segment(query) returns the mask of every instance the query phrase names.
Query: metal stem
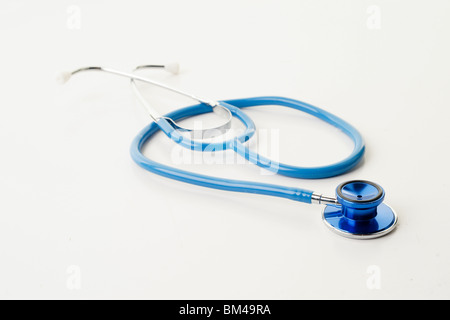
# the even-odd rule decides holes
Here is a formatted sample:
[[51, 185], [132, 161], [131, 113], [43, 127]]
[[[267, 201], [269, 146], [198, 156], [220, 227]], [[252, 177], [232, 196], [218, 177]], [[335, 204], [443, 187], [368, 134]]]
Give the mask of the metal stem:
[[[211, 107], [215, 107], [218, 103], [218, 102], [206, 99], [201, 98], [189, 93], [170, 87], [164, 84], [135, 74], [129, 73], [124, 72], [113, 69], [102, 67], [92, 66], [78, 69], [70, 73], [72, 75], [85, 71], [101, 71], [117, 75], [128, 78], [134, 80], [143, 82], [151, 84], [170, 91], [177, 93], [195, 100], [201, 103], [207, 104], [211, 106]], [[155, 65], [157, 68], [165, 66]], [[141, 66], [137, 68], [144, 68], [147, 66]]]

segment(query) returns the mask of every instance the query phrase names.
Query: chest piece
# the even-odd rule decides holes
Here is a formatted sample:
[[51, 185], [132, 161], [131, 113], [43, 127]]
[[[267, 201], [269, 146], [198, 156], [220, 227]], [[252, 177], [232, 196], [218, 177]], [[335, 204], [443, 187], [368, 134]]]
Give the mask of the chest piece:
[[341, 183], [336, 190], [336, 197], [339, 205], [330, 204], [325, 207], [323, 213], [323, 221], [331, 230], [345, 237], [356, 239], [371, 239], [383, 236], [395, 229], [398, 221], [398, 217], [394, 210], [383, 202], [385, 195], [384, 190], [377, 184], [369, 181], [361, 180], [355, 180]]

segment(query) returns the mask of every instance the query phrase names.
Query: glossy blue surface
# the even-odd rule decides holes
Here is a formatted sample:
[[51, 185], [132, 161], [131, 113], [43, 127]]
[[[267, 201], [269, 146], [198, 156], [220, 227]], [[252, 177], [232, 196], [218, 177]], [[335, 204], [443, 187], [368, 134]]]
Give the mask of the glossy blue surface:
[[350, 183], [343, 186], [342, 191], [341, 189], [342, 194], [348, 198], [349, 198], [354, 201], [361, 201], [374, 198], [378, 193], [378, 189], [374, 186], [370, 184], [359, 182], [353, 182], [355, 183]]
[[334, 205], [329, 205], [324, 209], [323, 218], [330, 227], [339, 232], [350, 235], [374, 235], [390, 228], [396, 222], [396, 216], [392, 209], [383, 203], [385, 192], [380, 186], [373, 182], [361, 180], [356, 180], [343, 183], [338, 186], [336, 190], [336, 196], [340, 206]]
[[353, 181], [345, 182], [339, 185], [336, 190], [336, 197], [338, 201], [342, 206], [343, 213], [348, 218], [356, 220], [360, 220], [369, 219], [375, 217], [377, 213], [376, 212], [377, 206], [383, 202], [385, 193], [383, 189], [377, 184], [373, 182], [362, 180], [355, 180]]
[[376, 234], [389, 229], [396, 222], [396, 217], [392, 209], [383, 203], [377, 207], [377, 215], [371, 219], [357, 220], [350, 219], [344, 215], [341, 207], [329, 205], [325, 208], [323, 216], [326, 223], [331, 227], [337, 230], [350, 235], [367, 235]]

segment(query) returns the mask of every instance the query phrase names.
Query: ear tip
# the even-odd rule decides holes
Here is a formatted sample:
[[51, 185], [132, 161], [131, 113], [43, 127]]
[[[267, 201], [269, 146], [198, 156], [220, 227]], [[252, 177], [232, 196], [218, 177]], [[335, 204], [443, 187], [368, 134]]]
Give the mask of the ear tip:
[[173, 74], [178, 74], [180, 68], [178, 63], [169, 63], [164, 66], [165, 69]]
[[56, 80], [59, 84], [65, 84], [68, 80], [69, 82], [70, 76], [71, 78], [71, 73], [69, 72], [62, 72], [57, 75]]

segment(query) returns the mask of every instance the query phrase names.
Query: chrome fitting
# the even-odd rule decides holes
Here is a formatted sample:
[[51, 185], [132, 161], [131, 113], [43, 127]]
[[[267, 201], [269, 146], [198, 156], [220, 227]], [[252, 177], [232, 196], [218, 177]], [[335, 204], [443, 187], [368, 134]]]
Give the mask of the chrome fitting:
[[311, 195], [311, 204], [330, 204], [339, 205], [339, 204], [336, 198], [332, 197], [324, 196], [315, 192]]

